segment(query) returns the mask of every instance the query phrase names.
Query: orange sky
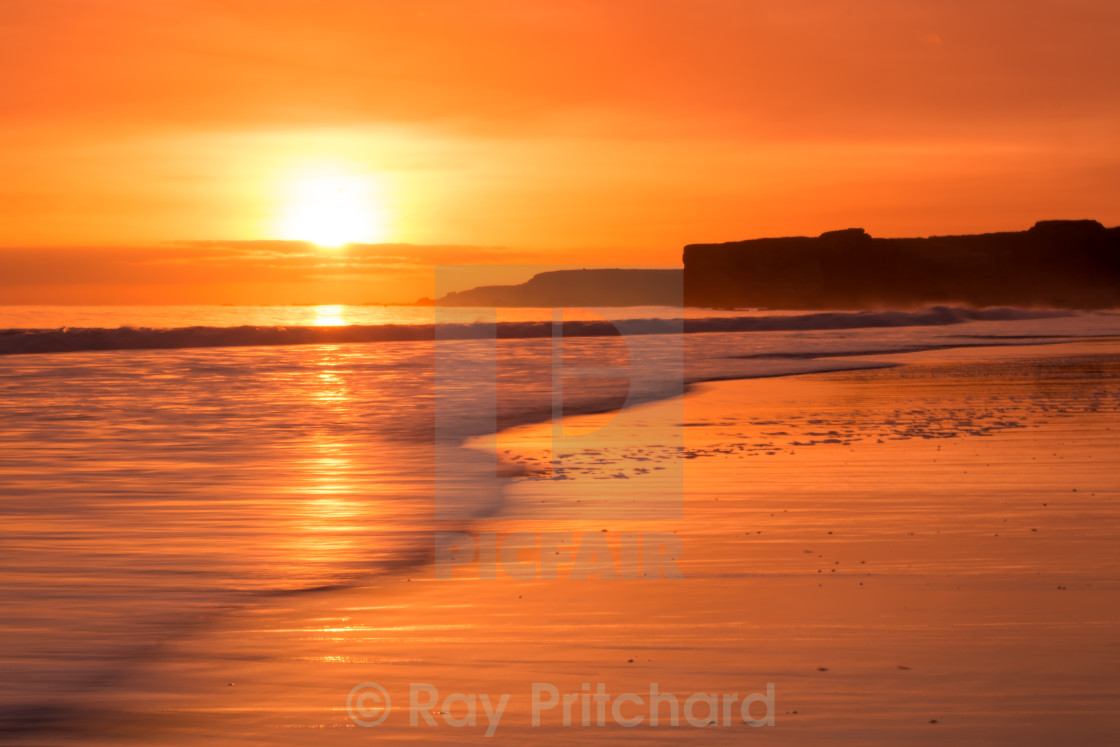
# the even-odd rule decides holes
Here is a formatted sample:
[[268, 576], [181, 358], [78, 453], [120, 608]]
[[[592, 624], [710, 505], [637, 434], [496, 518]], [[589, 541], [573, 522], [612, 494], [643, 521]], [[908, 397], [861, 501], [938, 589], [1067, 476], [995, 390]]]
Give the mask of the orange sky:
[[[431, 293], [431, 264], [481, 262], [674, 263], [685, 243], [819, 232], [854, 225], [883, 237], [1024, 229], [1040, 218], [1095, 218], [1110, 226], [1120, 223], [1120, 4], [1110, 0], [924, 0], [610, 0], [414, 0], [406, 3], [371, 0], [3, 0], [0, 14], [0, 302], [344, 302], [408, 300]], [[345, 183], [360, 215], [338, 214], [340, 240], [397, 244], [330, 249], [259, 240], [313, 238], [300, 232], [321, 217], [314, 192]]]

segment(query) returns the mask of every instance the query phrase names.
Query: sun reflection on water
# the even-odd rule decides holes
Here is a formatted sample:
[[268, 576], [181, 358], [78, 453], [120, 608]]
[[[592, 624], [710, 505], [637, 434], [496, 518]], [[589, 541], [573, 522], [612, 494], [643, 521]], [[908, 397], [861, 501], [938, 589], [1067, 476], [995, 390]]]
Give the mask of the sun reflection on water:
[[[354, 446], [336, 427], [350, 418], [353, 405], [348, 369], [341, 365], [336, 349], [322, 349], [314, 372], [308, 377], [305, 401], [310, 420], [320, 422], [321, 426], [306, 434], [299, 457], [294, 460], [297, 478], [293, 485], [295, 492], [302, 496], [291, 516], [293, 530], [289, 538], [289, 555], [304, 564], [314, 564], [337, 569], [344, 567], [363, 556], [362, 533], [367, 530], [373, 519], [370, 502], [361, 499], [364, 486], [357, 480]], [[316, 308], [316, 325], [323, 326], [345, 324], [342, 306], [321, 306]]]
[[345, 326], [349, 323], [344, 314], [344, 307], [341, 305], [323, 305], [315, 308], [315, 318], [312, 326]]

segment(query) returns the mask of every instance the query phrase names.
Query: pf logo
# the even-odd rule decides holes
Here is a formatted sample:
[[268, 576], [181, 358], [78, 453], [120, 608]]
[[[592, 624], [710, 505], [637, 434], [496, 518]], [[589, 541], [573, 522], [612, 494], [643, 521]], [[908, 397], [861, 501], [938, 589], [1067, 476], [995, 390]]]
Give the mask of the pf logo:
[[[434, 368], [435, 519], [459, 521], [508, 513], [515, 506], [532, 506], [531, 515], [516, 509], [518, 518], [617, 519], [672, 519], [681, 517], [683, 502], [683, 438], [684, 342], [679, 287], [676, 306], [641, 307], [573, 306], [567, 300], [603, 298], [603, 283], [619, 270], [523, 268], [524, 282], [510, 286], [471, 287], [471, 282], [486, 276], [478, 267], [438, 267]], [[534, 302], [537, 308], [502, 307], [498, 304]]]

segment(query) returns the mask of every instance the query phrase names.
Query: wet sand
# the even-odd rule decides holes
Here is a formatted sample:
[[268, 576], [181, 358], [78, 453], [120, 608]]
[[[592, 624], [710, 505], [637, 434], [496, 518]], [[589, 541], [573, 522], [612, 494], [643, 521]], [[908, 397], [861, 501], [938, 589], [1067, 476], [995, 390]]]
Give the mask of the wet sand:
[[[1120, 342], [1105, 341], [1022, 348], [950, 350], [867, 359], [898, 367], [701, 385], [683, 399], [638, 407], [637, 415], [662, 423], [683, 411], [683, 450], [641, 431], [564, 459], [565, 480], [547, 462], [548, 425], [515, 429], [499, 437], [507, 459], [528, 469], [509, 489], [503, 518], [470, 526], [476, 532], [599, 533], [614, 550], [625, 532], [674, 533], [681, 540], [680, 579], [558, 580], [481, 579], [469, 566], [439, 580], [431, 566], [366, 587], [297, 595], [231, 611], [201, 634], [174, 641], [85, 703], [60, 705], [67, 728], [105, 744], [132, 737], [145, 742], [243, 744], [458, 743], [523, 744], [625, 743], [916, 744], [1114, 744], [1120, 737], [1120, 626], [1120, 508]], [[544, 712], [542, 727], [530, 726], [531, 685], [551, 682], [564, 694], [605, 683], [607, 692], [647, 694], [652, 682], [663, 692], [749, 694], [775, 686], [774, 726], [751, 728], [735, 717], [729, 725], [628, 728], [596, 725], [563, 727], [559, 709]], [[441, 693], [511, 694], [501, 722], [488, 740], [481, 706], [474, 727], [437, 726], [409, 726], [407, 704], [410, 683], [430, 683]], [[581, 503], [608, 500], [614, 486], [645, 481], [651, 516], [678, 500], [681, 518], [587, 519]], [[370, 729], [355, 725], [346, 712], [347, 695], [361, 682], [380, 683], [395, 706], [383, 723]], [[611, 416], [583, 416], [568, 423], [574, 428], [604, 425]], [[683, 496], [673, 494], [672, 464], [684, 469]]]

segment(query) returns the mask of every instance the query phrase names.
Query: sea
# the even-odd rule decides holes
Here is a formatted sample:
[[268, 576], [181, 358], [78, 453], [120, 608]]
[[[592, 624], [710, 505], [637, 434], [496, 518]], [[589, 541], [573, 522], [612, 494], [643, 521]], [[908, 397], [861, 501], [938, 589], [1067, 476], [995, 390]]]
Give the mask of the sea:
[[[0, 673], [0, 733], [34, 732], [55, 717], [62, 702], [80, 700], [158, 659], [163, 648], [213, 623], [213, 619], [291, 594], [365, 584], [384, 574], [420, 572], [430, 562], [433, 526], [450, 526], [432, 507], [439, 479], [454, 480], [463, 518], [501, 516], [502, 492], [454, 456], [463, 443], [488, 432], [563, 415], [596, 412], [682, 395], [690, 385], [709, 380], [791, 375], [883, 365], [863, 358], [874, 354], [970, 346], [1023, 345], [1120, 336], [1120, 311], [938, 307], [901, 311], [785, 311], [633, 307], [618, 309], [480, 309], [335, 305], [331, 306], [0, 306]], [[563, 368], [611, 370], [615, 376], [563, 377]]]

